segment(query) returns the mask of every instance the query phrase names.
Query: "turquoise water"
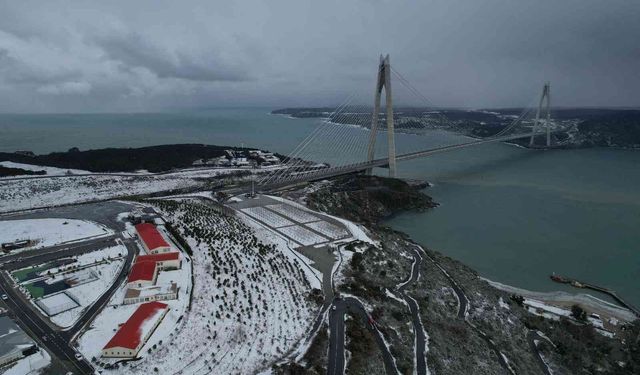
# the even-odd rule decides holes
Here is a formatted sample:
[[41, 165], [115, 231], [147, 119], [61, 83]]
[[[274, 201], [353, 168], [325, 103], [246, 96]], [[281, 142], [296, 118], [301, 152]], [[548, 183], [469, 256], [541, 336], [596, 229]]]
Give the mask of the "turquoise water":
[[409, 177], [426, 177], [436, 185], [426, 190], [442, 206], [425, 213], [406, 213], [389, 220], [388, 224], [411, 235], [415, 239], [471, 266], [484, 276], [497, 281], [538, 291], [562, 290], [559, 284], [551, 282], [548, 277], [553, 272], [612, 288], [635, 304], [640, 304], [640, 194], [640, 152], [608, 149], [537, 151], [522, 149], [503, 144], [482, 146], [403, 165], [402, 173]]
[[[560, 285], [550, 281], [548, 276], [553, 272], [613, 288], [633, 303], [640, 305], [640, 167], [640, 151], [603, 149], [542, 151], [525, 149], [503, 144], [492, 144], [465, 149], [399, 164], [399, 176], [424, 179], [434, 183], [433, 187], [426, 190], [442, 206], [424, 213], [405, 213], [388, 220], [388, 224], [407, 233], [425, 245], [462, 261], [490, 279], [533, 290], [546, 291], [561, 289]], [[248, 108], [160, 114], [84, 115], [0, 115], [0, 151], [31, 150], [37, 153], [65, 150], [74, 146], [84, 149], [110, 147], [133, 147], [171, 143], [203, 143], [259, 147], [287, 154], [314, 129], [317, 123], [315, 119], [292, 119], [268, 114], [269, 108]], [[348, 151], [331, 148], [337, 139], [317, 139], [310, 153], [322, 161], [334, 163], [346, 158], [362, 158], [368, 134], [367, 130], [353, 129], [347, 134], [364, 147]], [[400, 151], [463, 142], [464, 137], [444, 132], [430, 132], [424, 136], [398, 135], [397, 141]], [[384, 134], [380, 135], [379, 153], [383, 153]]]

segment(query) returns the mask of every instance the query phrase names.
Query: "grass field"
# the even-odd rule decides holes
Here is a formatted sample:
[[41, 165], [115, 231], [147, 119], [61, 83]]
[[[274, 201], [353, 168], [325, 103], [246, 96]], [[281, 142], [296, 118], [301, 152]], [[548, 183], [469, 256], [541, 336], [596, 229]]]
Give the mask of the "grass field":
[[45, 292], [43, 288], [36, 286], [32, 284], [27, 284], [23, 286], [29, 291], [29, 292], [34, 299], [39, 298], [43, 296]]
[[19, 282], [22, 282], [37, 277], [37, 273], [45, 270], [50, 267], [47, 265], [41, 265], [43, 266], [25, 268], [17, 271], [12, 272], [13, 277]]

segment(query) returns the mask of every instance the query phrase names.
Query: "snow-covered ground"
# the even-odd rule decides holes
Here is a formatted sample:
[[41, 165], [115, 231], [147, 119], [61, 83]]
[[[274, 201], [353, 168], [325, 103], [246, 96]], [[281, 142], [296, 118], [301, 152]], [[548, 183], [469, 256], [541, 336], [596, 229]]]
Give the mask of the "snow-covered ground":
[[102, 176], [85, 176], [56, 179], [31, 179], [0, 182], [1, 186], [0, 193], [0, 211], [5, 211], [34, 208], [104, 199], [125, 195], [141, 194], [164, 190], [168, 190], [196, 186], [202, 184], [192, 179], [184, 178], [147, 176], [142, 177]]
[[[29, 164], [19, 163], [7, 161], [0, 161], [0, 165], [5, 167], [12, 168], [19, 168], [24, 170], [33, 171], [40, 171], [44, 170], [46, 172], [46, 176], [57, 176], [71, 174], [81, 174], [92, 173], [84, 170], [70, 169], [66, 169], [53, 167], [33, 165]], [[14, 177], [35, 177], [32, 175], [27, 175], [25, 176], [11, 176]]]
[[301, 226], [295, 225], [290, 226], [276, 229], [299, 244], [304, 246], [308, 246], [328, 242], [328, 239], [318, 235], [311, 231]]
[[316, 222], [305, 224], [310, 228], [333, 240], [343, 238], [349, 235], [347, 231], [341, 228], [326, 221], [320, 221]]
[[[184, 235], [194, 251], [192, 262], [195, 281], [192, 305], [177, 326], [168, 328], [169, 335], [148, 354], [146, 347], [142, 350], [142, 359], [119, 369], [122, 373], [150, 374], [157, 367], [159, 373], [197, 374], [202, 373], [255, 373], [269, 369], [271, 363], [287, 354], [300, 341], [311, 326], [316, 307], [307, 298], [311, 284], [304, 265], [286, 245], [286, 241], [280, 237], [274, 242], [270, 241], [272, 233], [268, 231], [256, 231], [236, 218], [222, 216], [202, 203], [173, 202], [156, 202], [166, 218], [174, 223]], [[87, 346], [92, 330], [80, 340], [83, 347]], [[151, 340], [163, 332], [164, 320]]]
[[268, 208], [279, 213], [296, 222], [305, 223], [319, 220], [319, 218], [305, 211], [296, 208], [290, 205], [286, 204], [278, 204], [276, 205], [271, 205], [265, 206]]
[[[329, 217], [343, 224], [347, 229], [350, 233], [353, 238], [357, 240], [366, 242], [371, 244], [375, 246], [380, 244], [372, 240], [366, 232], [366, 229], [362, 226], [345, 219], [335, 216], [324, 213], [321, 214], [324, 216]], [[282, 202], [297, 208], [304, 211], [312, 211], [300, 203], [296, 202], [276, 196], [268, 196], [271, 198]], [[318, 186], [322, 186], [319, 183]]]
[[524, 300], [524, 304], [527, 305], [529, 311], [534, 314], [543, 316], [550, 319], [559, 320], [560, 317], [571, 317], [571, 312], [568, 310], [546, 304], [543, 302], [527, 298]]
[[[9, 180], [0, 180], [0, 212], [35, 208], [113, 198], [119, 196], [140, 194], [177, 189], [204, 186], [205, 182], [198, 178], [220, 177], [237, 173], [239, 169], [191, 169], [171, 173], [156, 175], [135, 174], [115, 175], [104, 174], [91, 176], [76, 176], [65, 178], [48, 178]], [[256, 173], [265, 173], [269, 171], [257, 169], [245, 169], [244, 171]]]
[[47, 351], [41, 348], [37, 353], [21, 359], [16, 362], [3, 373], [3, 375], [23, 375], [40, 374], [42, 369], [43, 369], [51, 363], [51, 358]]
[[240, 210], [250, 216], [268, 225], [276, 228], [281, 227], [294, 225], [294, 223], [271, 211], [270, 211], [263, 207], [251, 207]]
[[48, 219], [33, 219], [0, 221], [0, 243], [11, 242], [18, 240], [24, 240], [28, 239], [34, 241], [32, 245], [28, 247], [16, 250], [13, 252], [52, 246], [63, 243], [113, 234], [113, 231], [97, 223], [83, 220], [46, 218]]

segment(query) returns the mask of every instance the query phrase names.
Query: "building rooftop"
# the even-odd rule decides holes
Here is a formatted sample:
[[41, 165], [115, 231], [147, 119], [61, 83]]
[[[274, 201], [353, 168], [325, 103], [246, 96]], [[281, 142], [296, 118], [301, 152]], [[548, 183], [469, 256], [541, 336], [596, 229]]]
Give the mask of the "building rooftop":
[[170, 284], [160, 285], [156, 285], [147, 287], [139, 288], [128, 288], [126, 292], [124, 297], [125, 299], [132, 298], [141, 298], [153, 296], [160, 294], [177, 293], [177, 284], [175, 283]]
[[143, 339], [151, 330], [154, 326], [154, 324], [161, 315], [168, 307], [168, 305], [160, 302], [151, 302], [140, 305], [138, 308], [125, 323], [121, 326], [113, 337], [104, 347], [104, 349], [119, 347], [135, 350], [139, 346]]
[[14, 322], [7, 316], [0, 316], [0, 357], [10, 354], [17, 350], [22, 350], [22, 348], [30, 346], [34, 344], [33, 340]]
[[156, 261], [137, 261], [132, 267], [130, 272], [128, 276], [128, 282], [131, 282], [141, 280], [152, 281], [155, 275], [156, 269]]
[[169, 252], [165, 253], [155, 254], [143, 255], [139, 255], [136, 259], [135, 263], [149, 261], [155, 262], [173, 260], [178, 260], [179, 258], [180, 253], [178, 252]]
[[135, 228], [144, 243], [149, 250], [155, 249], [159, 247], [169, 247], [169, 245], [164, 238], [152, 223], [142, 223], [135, 225]]

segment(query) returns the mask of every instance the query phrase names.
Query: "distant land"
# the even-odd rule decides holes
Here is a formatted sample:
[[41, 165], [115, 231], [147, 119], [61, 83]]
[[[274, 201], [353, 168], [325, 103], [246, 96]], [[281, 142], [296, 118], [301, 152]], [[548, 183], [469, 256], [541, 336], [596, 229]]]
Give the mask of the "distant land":
[[[560, 108], [551, 110], [553, 120], [564, 125], [576, 125], [575, 131], [556, 136], [556, 144], [565, 147], [607, 147], [640, 148], [640, 109], [579, 108]], [[475, 137], [488, 137], [500, 132], [526, 109], [519, 108], [478, 109], [474, 110], [460, 109], [438, 109], [422, 107], [395, 107], [394, 114], [397, 130], [409, 132], [419, 129], [429, 128], [449, 130]], [[285, 108], [274, 110], [272, 114], [285, 115], [296, 118], [329, 118], [335, 109], [330, 107]], [[339, 116], [331, 121], [338, 123], [356, 124], [366, 127], [370, 126], [370, 112], [364, 112], [359, 116]]]
[[[240, 147], [196, 144], [173, 144], [134, 148], [110, 148], [82, 151], [74, 147], [65, 152], [56, 152], [40, 155], [36, 155], [28, 151], [20, 151], [13, 153], [0, 153], [0, 161], [5, 161], [42, 166], [83, 170], [93, 172], [130, 172], [145, 170], [153, 173], [170, 171], [174, 169], [191, 167], [197, 159], [210, 159], [224, 156], [225, 150], [246, 151], [250, 149]], [[45, 172], [33, 172], [18, 168], [1, 168], [0, 176], [10, 176], [40, 174]]]

